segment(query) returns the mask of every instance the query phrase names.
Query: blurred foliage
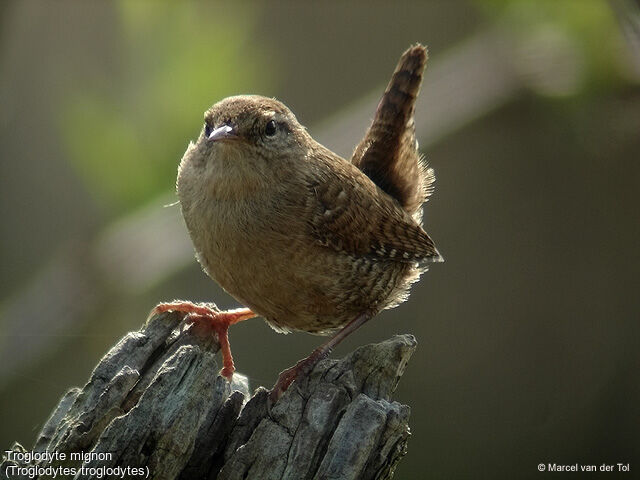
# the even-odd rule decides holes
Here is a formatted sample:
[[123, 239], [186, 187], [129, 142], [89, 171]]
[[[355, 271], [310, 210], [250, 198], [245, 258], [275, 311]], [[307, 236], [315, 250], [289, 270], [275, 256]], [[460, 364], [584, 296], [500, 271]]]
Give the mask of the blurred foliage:
[[214, 5], [189, 2], [131, 2], [121, 1], [116, 4], [121, 41], [117, 69], [127, 73], [121, 77], [115, 72], [103, 89], [96, 88], [73, 92], [61, 109], [60, 127], [68, 158], [98, 202], [113, 213], [133, 207], [156, 193], [168, 190], [175, 175], [177, 164], [189, 140], [196, 137], [202, 124], [202, 113], [213, 103], [230, 94], [249, 93], [257, 78], [261, 89], [270, 87], [274, 79], [273, 59], [260, 54], [260, 46], [250, 44], [249, 36], [257, 8], [236, 9], [232, 18]]
[[515, 39], [511, 47], [529, 54], [520, 57], [530, 64], [522, 65], [522, 69], [533, 76], [551, 65], [555, 70], [555, 78], [534, 79], [531, 86], [541, 94], [575, 94], [599, 91], [625, 83], [632, 74], [624, 56], [627, 52], [614, 13], [607, 2], [602, 0], [475, 0], [480, 7]]

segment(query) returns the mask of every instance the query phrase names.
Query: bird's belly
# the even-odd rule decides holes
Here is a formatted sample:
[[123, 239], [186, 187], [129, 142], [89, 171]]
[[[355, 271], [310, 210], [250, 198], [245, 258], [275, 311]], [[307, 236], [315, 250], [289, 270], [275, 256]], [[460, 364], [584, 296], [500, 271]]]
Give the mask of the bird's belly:
[[[310, 254], [308, 246], [303, 250], [290, 240], [281, 242], [276, 247], [270, 239], [270, 245], [263, 245], [260, 238], [254, 238], [250, 240], [239, 241], [226, 251], [221, 251], [207, 260], [205, 269], [209, 275], [237, 300], [265, 318], [274, 328], [285, 331], [296, 330], [318, 333], [338, 329], [357, 314], [357, 307], [341, 301], [336, 294], [339, 273], [327, 268], [326, 255]], [[325, 264], [320, 260], [324, 256]]]
[[[268, 222], [268, 212], [257, 212], [233, 211], [224, 218], [214, 217], [196, 219], [185, 213], [185, 219], [200, 261], [206, 273], [238, 301], [266, 319], [271, 326], [281, 331], [298, 330], [321, 334], [327, 334], [340, 328], [360, 314], [367, 312], [374, 314], [394, 303], [394, 297], [401, 296], [410, 282], [414, 268], [404, 264], [367, 257], [355, 257], [318, 244], [304, 231], [302, 226], [285, 231], [274, 231], [272, 222]], [[197, 228], [204, 220], [209, 228]], [[252, 222], [246, 219], [263, 219]], [[238, 219], [245, 219], [241, 225]]]
[[357, 259], [319, 245], [300, 244], [300, 240], [294, 235], [275, 239], [272, 235], [259, 235], [218, 243], [227, 246], [210, 252], [203, 264], [208, 274], [241, 303], [265, 318], [273, 328], [283, 331], [298, 330], [320, 334], [327, 334], [340, 328], [360, 314], [368, 311], [373, 314], [382, 309], [406, 276], [404, 265], [393, 263], [382, 264], [366, 258]]

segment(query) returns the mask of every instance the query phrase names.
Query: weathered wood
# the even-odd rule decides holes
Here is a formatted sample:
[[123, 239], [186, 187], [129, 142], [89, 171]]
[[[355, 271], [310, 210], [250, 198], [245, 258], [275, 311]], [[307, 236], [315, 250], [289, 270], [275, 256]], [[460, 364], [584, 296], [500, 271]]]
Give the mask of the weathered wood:
[[[391, 478], [396, 464], [405, 453], [409, 432], [408, 421], [410, 409], [391, 400], [391, 395], [417, 343], [412, 335], [396, 336], [384, 342], [359, 348], [341, 360], [327, 359], [319, 363], [308, 377], [294, 383], [275, 405], [270, 405], [267, 390], [260, 386], [248, 403], [249, 391], [247, 378], [236, 374], [232, 385], [219, 375], [215, 355], [219, 347], [211, 327], [200, 323], [185, 326], [177, 313], [155, 316], [140, 331], [130, 333], [108, 352], [95, 369], [84, 389], [72, 388], [62, 399], [43, 428], [33, 448], [33, 452], [66, 453], [67, 459], [27, 463], [4, 458], [0, 477], [6, 478], [7, 467], [12, 465], [86, 468], [74, 478], [100, 478], [100, 473], [95, 468], [141, 468], [155, 479], [380, 479]], [[85, 460], [70, 460], [70, 454], [80, 452], [91, 453]], [[21, 447], [16, 444], [11, 450], [18, 451]]]

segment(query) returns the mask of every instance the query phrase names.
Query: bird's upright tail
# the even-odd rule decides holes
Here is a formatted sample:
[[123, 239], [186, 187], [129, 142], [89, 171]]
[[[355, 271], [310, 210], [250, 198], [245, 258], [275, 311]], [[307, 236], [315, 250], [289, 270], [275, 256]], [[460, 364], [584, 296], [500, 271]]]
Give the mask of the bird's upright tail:
[[416, 44], [403, 53], [376, 111], [375, 117], [364, 138], [356, 148], [352, 157], [352, 163], [358, 167], [380, 188], [399, 202], [401, 206], [417, 220], [421, 220], [421, 206], [432, 191], [435, 177], [432, 169], [428, 168], [418, 152], [418, 147], [415, 135], [414, 114], [415, 102], [419, 92], [427, 59], [427, 51], [424, 46]]

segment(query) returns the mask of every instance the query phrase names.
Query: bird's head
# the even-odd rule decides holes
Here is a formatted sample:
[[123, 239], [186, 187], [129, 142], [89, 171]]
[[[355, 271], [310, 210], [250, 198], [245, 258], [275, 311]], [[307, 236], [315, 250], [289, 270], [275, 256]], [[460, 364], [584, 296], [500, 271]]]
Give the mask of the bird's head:
[[294, 150], [300, 145], [300, 141], [306, 132], [294, 115], [286, 106], [277, 100], [255, 95], [244, 95], [240, 96], [229, 97], [213, 105], [205, 114], [204, 126], [198, 142], [203, 143], [216, 156], [221, 150], [233, 155], [233, 151], [249, 157], [261, 157], [266, 160], [276, 158]]
[[197, 140], [190, 143], [179, 166], [178, 191], [200, 187], [227, 196], [237, 196], [246, 191], [264, 187], [277, 181], [299, 163], [305, 161], [305, 153], [312, 139], [290, 110], [278, 100], [255, 95], [243, 95], [226, 98], [212, 106], [205, 114], [204, 126]]

